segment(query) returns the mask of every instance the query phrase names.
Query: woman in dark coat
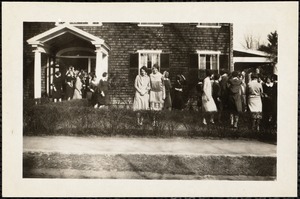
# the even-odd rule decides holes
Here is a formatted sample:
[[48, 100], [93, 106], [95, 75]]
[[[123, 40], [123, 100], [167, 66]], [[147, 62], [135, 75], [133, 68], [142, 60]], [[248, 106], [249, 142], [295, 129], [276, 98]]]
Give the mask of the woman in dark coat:
[[235, 128], [239, 127], [238, 126], [239, 114], [240, 113], [242, 112], [242, 108], [241, 89], [242, 80], [238, 78], [238, 73], [237, 71], [233, 71], [231, 77], [228, 81], [229, 86], [228, 89], [228, 108], [230, 112], [230, 124]]
[[55, 71], [55, 75], [53, 79], [53, 85], [52, 83], [53, 89], [52, 95], [54, 102], [57, 102], [57, 100], [61, 101], [62, 93], [62, 81], [61, 74], [58, 70], [56, 73]]
[[108, 105], [108, 94], [109, 84], [107, 80], [108, 79], [107, 75], [108, 75], [105, 71], [102, 76], [104, 77], [100, 80], [100, 81], [97, 87], [97, 102], [99, 106], [99, 108], [103, 108], [103, 107]]
[[74, 68], [71, 66], [67, 72], [66, 75], [65, 79], [66, 85], [66, 98], [67, 100], [71, 100], [73, 96], [74, 92], [74, 85], [75, 77]]
[[165, 87], [165, 94], [164, 105], [164, 109], [171, 110], [172, 106], [171, 93], [172, 86], [169, 78], [169, 74], [166, 70], [163, 74], [164, 77], [163, 78], [164, 83]]
[[266, 123], [270, 123], [272, 120], [272, 114], [273, 106], [272, 108], [273, 102], [271, 101], [273, 101], [272, 97], [273, 93], [273, 89], [274, 83], [272, 82], [270, 77], [266, 77], [265, 81], [262, 85], [263, 89], [262, 100], [262, 105], [263, 121]]
[[184, 108], [183, 91], [183, 86], [185, 79], [183, 75], [177, 75], [175, 84], [174, 85], [174, 93], [173, 108], [178, 110], [182, 110]]
[[222, 101], [221, 96], [222, 98], [221, 93], [221, 87], [219, 82], [220, 78], [220, 75], [215, 73], [213, 77], [214, 81], [212, 85], [212, 96], [216, 105], [218, 113], [218, 122], [221, 122], [221, 114], [223, 110], [223, 105], [221, 99]]

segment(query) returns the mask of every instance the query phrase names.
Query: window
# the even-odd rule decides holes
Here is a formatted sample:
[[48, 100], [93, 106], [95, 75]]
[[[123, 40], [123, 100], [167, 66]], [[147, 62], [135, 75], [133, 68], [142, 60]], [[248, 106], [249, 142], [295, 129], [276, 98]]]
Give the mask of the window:
[[199, 69], [205, 69], [218, 70], [218, 56], [216, 55], [206, 55], [200, 54], [199, 57]]
[[205, 70], [208, 69], [212, 70], [214, 72], [219, 72], [220, 64], [220, 51], [212, 51], [202, 50], [204, 51], [197, 50], [195, 54], [191, 54], [190, 57], [190, 65], [189, 69], [190, 77], [192, 80], [193, 81], [198, 81], [198, 79], [204, 79], [205, 77]]
[[198, 57], [198, 69], [203, 70], [208, 69], [216, 71], [220, 70], [219, 69], [219, 58], [220, 52], [218, 51], [197, 51]]
[[158, 68], [160, 72], [162, 68], [165, 69], [169, 68], [169, 54], [162, 53], [162, 50], [139, 50], [137, 51], [138, 65], [138, 72], [139, 74], [139, 69], [144, 66], [145, 66], [149, 69], [151, 69], [155, 64]]
[[144, 66], [148, 67], [146, 68], [151, 68], [155, 65], [159, 67], [160, 67], [160, 54], [161, 52], [143, 52], [139, 53], [139, 69]]
[[135, 53], [130, 54], [130, 56], [129, 77], [130, 81], [134, 79], [137, 74], [139, 74], [140, 70], [141, 67], [145, 66], [150, 70], [148, 71], [150, 74], [151, 70], [150, 69], [154, 66], [152, 65], [157, 65], [160, 72], [162, 72], [165, 70], [169, 70], [169, 54], [161, 52], [163, 51], [161, 50], [139, 50]]

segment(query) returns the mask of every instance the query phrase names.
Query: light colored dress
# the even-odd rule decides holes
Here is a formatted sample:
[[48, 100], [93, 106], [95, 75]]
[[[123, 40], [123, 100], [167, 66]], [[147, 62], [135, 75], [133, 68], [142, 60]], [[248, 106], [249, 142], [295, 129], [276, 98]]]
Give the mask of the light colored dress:
[[150, 94], [150, 108], [153, 110], [162, 110], [164, 102], [165, 88], [164, 89], [163, 79], [163, 75], [159, 72], [158, 72], [155, 74], [151, 73], [150, 76], [150, 83], [151, 87]]
[[251, 111], [253, 119], [254, 118], [260, 118], [263, 116], [261, 115], [262, 109], [262, 104], [261, 95], [263, 92], [262, 84], [260, 82], [259, 84], [257, 80], [252, 80], [252, 81], [248, 83], [248, 106], [250, 111]]
[[145, 110], [149, 109], [149, 95], [148, 91], [150, 90], [150, 79], [148, 75], [143, 76], [141, 75], [137, 75], [135, 80], [135, 84], [134, 85], [136, 90], [133, 105], [133, 109], [134, 111], [139, 110]]
[[81, 88], [82, 90], [82, 83], [80, 78], [78, 77], [76, 77], [76, 80], [74, 90], [73, 99], [82, 99]]
[[203, 107], [203, 111], [208, 112], [216, 112], [217, 110], [216, 105], [212, 96], [212, 84], [209, 77], [206, 77], [204, 80], [203, 86], [202, 103]]

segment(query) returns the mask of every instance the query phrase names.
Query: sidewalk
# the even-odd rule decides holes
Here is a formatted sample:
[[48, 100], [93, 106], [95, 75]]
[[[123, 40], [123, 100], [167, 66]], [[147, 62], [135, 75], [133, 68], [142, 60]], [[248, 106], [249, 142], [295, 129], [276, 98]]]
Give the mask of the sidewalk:
[[99, 137], [79, 137], [57, 136], [31, 137], [24, 136], [24, 152], [34, 152], [38, 151], [49, 152], [56, 152], [68, 154], [125, 154], [175, 154], [204, 155], [229, 155], [233, 156], [237, 155], [262, 156], [267, 156], [276, 157], [276, 145], [255, 141], [235, 140], [198, 139], [170, 138], [166, 139], [158, 138], [141, 138]]
[[264, 143], [256, 141], [238, 140], [188, 139], [180, 138], [156, 139], [152, 138], [88, 137], [49, 136], [41, 137], [29, 137], [25, 136], [23, 145], [24, 177], [50, 177], [73, 178], [112, 178], [155, 179], [235, 179], [243, 180], [248, 179], [273, 179], [276, 174], [276, 145]]

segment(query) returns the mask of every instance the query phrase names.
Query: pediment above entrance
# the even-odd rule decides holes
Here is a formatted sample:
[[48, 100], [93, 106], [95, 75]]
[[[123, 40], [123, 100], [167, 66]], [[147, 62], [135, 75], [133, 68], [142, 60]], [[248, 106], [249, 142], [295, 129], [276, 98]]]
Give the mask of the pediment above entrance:
[[73, 46], [68, 46], [69, 44], [76, 43], [80, 43], [77, 46], [93, 47], [94, 49], [101, 48], [105, 51], [108, 52], [110, 49], [108, 44], [106, 44], [104, 40], [78, 28], [70, 25], [63, 25], [51, 29], [38, 35], [27, 40], [28, 44], [32, 45], [32, 47], [43, 49], [42, 53], [43, 52], [48, 52], [51, 48], [51, 50], [56, 49], [62, 49], [62, 47], [71, 47]]

